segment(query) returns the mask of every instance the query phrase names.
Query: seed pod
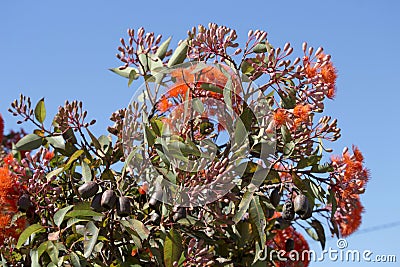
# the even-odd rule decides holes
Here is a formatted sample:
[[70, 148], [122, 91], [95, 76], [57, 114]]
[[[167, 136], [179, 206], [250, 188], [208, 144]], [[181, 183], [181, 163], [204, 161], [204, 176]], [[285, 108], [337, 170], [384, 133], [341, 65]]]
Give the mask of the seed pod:
[[186, 216], [186, 209], [181, 207], [179, 207], [176, 212], [173, 216], [173, 221], [176, 222], [181, 219], [185, 218]]
[[31, 206], [32, 208], [32, 202], [30, 200], [29, 195], [25, 194], [24, 194], [19, 198], [18, 203], [18, 210], [22, 212], [26, 212]]
[[290, 238], [286, 240], [285, 244], [285, 248], [286, 252], [290, 252], [290, 251], [294, 250], [294, 246], [295, 244], [293, 239]]
[[293, 207], [293, 203], [290, 201], [288, 201], [283, 205], [282, 210], [282, 218], [287, 221], [290, 221], [294, 219], [295, 213]]
[[117, 203], [117, 215], [121, 217], [125, 217], [130, 215], [131, 211], [131, 206], [129, 198], [125, 197], [119, 197]]
[[91, 203], [91, 207], [94, 211], [99, 212], [103, 212], [107, 210], [101, 206], [102, 193], [99, 193], [95, 195]]
[[275, 187], [271, 193], [270, 196], [270, 202], [274, 207], [278, 206], [281, 198], [281, 195], [279, 193], [279, 188], [277, 187]]
[[112, 190], [105, 190], [107, 191], [103, 192], [101, 200], [101, 206], [106, 209], [108, 210], [113, 208], [115, 206], [117, 198], [115, 192]]
[[154, 209], [156, 209], [157, 205], [159, 201], [162, 197], [163, 193], [162, 190], [158, 190], [154, 192], [151, 197], [149, 201], [149, 206]]
[[306, 213], [309, 207], [309, 203], [308, 199], [305, 195], [301, 194], [299, 196], [298, 194], [294, 200], [294, 210], [297, 214], [301, 215]]
[[161, 218], [159, 214], [155, 212], [151, 215], [150, 220], [150, 222], [157, 224], [159, 224], [161, 220]]
[[98, 184], [97, 183], [93, 181], [89, 181], [82, 185], [78, 188], [78, 191], [82, 198], [85, 199], [89, 198], [93, 196], [98, 192], [99, 188]]
[[305, 220], [311, 217], [312, 215], [312, 209], [311, 205], [308, 205], [308, 209], [307, 209], [306, 213], [300, 215], [300, 218], [304, 220]]

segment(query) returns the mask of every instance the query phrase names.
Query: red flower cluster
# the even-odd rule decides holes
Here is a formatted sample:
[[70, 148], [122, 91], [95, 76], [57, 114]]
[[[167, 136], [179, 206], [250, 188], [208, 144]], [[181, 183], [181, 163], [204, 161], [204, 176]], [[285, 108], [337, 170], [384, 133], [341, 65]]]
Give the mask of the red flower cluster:
[[8, 244], [10, 245], [18, 239], [20, 233], [22, 232], [26, 225], [26, 220], [23, 216], [12, 222], [12, 218], [18, 211], [18, 201], [23, 191], [23, 186], [19, 184], [16, 177], [12, 175], [9, 169], [8, 163], [13, 157], [8, 156], [3, 160], [6, 164], [0, 168], [0, 205], [2, 206], [2, 210], [0, 213], [0, 248]]
[[335, 221], [339, 226], [341, 233], [341, 235], [345, 237], [351, 234], [357, 230], [361, 223], [361, 214], [364, 209], [360, 201], [359, 194], [365, 193], [365, 187], [370, 175], [368, 170], [363, 165], [364, 157], [357, 147], [353, 146], [353, 155], [351, 155], [346, 148], [341, 157], [332, 157], [332, 165], [334, 168], [334, 172], [332, 172], [331, 176], [333, 184], [332, 187], [336, 195], [337, 205], [337, 210], [335, 214]]
[[[268, 246], [277, 251], [282, 251], [286, 250], [284, 257], [288, 260], [284, 261], [275, 260], [275, 267], [305, 267], [309, 265], [309, 254], [304, 252], [309, 251], [309, 246], [303, 235], [298, 232], [291, 226], [281, 230], [276, 230], [275, 235], [273, 239], [267, 242], [267, 246]], [[293, 240], [294, 244], [293, 248], [289, 248], [292, 250], [287, 251], [287, 244], [288, 240]], [[293, 260], [290, 259], [297, 259]]]
[[308, 56], [304, 56], [303, 63], [305, 70], [306, 77], [310, 79], [315, 83], [321, 83], [325, 85], [327, 89], [325, 93], [326, 97], [333, 99], [335, 96], [336, 91], [336, 87], [337, 71], [330, 60], [330, 57], [322, 53], [320, 53], [316, 58], [316, 62], [313, 62]]

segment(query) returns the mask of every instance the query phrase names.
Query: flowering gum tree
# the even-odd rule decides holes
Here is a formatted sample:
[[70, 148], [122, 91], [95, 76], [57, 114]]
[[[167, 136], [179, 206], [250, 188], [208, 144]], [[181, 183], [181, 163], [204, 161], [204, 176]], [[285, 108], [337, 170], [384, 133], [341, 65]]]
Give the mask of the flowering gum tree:
[[[96, 120], [88, 120], [81, 101], [68, 101], [60, 107], [50, 126], [45, 125], [46, 111], [43, 98], [32, 108], [30, 98], [23, 96], [11, 104], [10, 113], [21, 118], [20, 123], [30, 121], [37, 129], [21, 138], [15, 133], [3, 137], [3, 121], [0, 116], [0, 126], [3, 149], [0, 173], [0, 202], [5, 208], [0, 215], [0, 248], [3, 263], [15, 266], [303, 266], [309, 266], [310, 259], [291, 259], [290, 252], [300, 253], [309, 249], [304, 233], [325, 247], [326, 231], [337, 237], [347, 237], [359, 229], [363, 209], [360, 199], [369, 178], [369, 171], [365, 168], [363, 155], [357, 147], [345, 148], [340, 156], [333, 155], [328, 143], [337, 141], [341, 137], [336, 119], [324, 114], [324, 101], [335, 98], [337, 71], [329, 55], [304, 43], [300, 57], [293, 57], [294, 48], [288, 43], [281, 49], [270, 44], [266, 31], [249, 31], [246, 43], [239, 47], [235, 30], [211, 23], [206, 27], [201, 25], [188, 31], [188, 38], [180, 41], [175, 49], [170, 49], [171, 38], [164, 40], [150, 31], [128, 29], [128, 39], [122, 39], [117, 57], [123, 64], [112, 71], [128, 79], [128, 85], [142, 81], [128, 107], [118, 110], [111, 115], [112, 126], [108, 127], [108, 135], [95, 136], [90, 130]], [[285, 260], [274, 256], [278, 250]]]

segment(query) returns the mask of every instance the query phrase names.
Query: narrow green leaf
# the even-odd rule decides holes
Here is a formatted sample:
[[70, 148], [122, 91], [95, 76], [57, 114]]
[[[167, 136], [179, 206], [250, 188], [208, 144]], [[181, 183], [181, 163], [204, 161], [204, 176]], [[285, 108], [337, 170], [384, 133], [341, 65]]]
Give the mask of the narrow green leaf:
[[70, 168], [71, 164], [79, 158], [84, 152], [83, 150], [77, 150], [69, 159], [65, 166], [64, 165], [64, 170], [66, 170]]
[[180, 234], [173, 228], [171, 228], [171, 229], [166, 237], [164, 244], [164, 261], [165, 267], [173, 267], [174, 262], [178, 262], [181, 256], [183, 250], [182, 243], [182, 238]]
[[62, 135], [58, 135], [56, 136], [52, 136], [46, 137], [47, 142], [53, 146], [55, 148], [61, 149], [64, 150], [65, 148], [65, 141]]
[[289, 157], [293, 152], [295, 147], [295, 143], [292, 141], [289, 142], [284, 145], [283, 152], [286, 157]]
[[250, 220], [257, 230], [260, 242], [262, 249], [264, 249], [265, 248], [266, 238], [265, 230], [266, 226], [266, 222], [265, 215], [259, 200], [259, 196], [254, 196], [250, 204], [249, 214], [250, 216]]
[[237, 223], [242, 219], [244, 214], [246, 213], [249, 208], [250, 203], [253, 197], [254, 192], [252, 191], [246, 191], [244, 194], [239, 206], [238, 212], [234, 215], [233, 220], [236, 224]]
[[188, 42], [187, 40], [183, 40], [180, 45], [176, 48], [168, 62], [168, 67], [171, 67], [178, 64], [183, 63], [186, 58], [188, 49]]
[[146, 240], [148, 237], [150, 233], [149, 229], [141, 222], [135, 219], [131, 219], [127, 220], [121, 221], [121, 225], [122, 224], [126, 227], [131, 229], [137, 233], [141, 239], [142, 240]]
[[84, 256], [85, 258], [89, 258], [91, 255], [95, 245], [96, 245], [98, 237], [99, 231], [99, 230], [91, 220], [86, 226], [86, 229], [88, 233], [89, 233], [91, 237], [87, 236], [85, 237], [90, 239], [89, 240], [85, 240], [84, 243]]
[[103, 214], [90, 210], [73, 210], [69, 212], [64, 216], [69, 218], [84, 217], [102, 217], [103, 215]]
[[64, 168], [62, 167], [60, 168], [58, 168], [52, 171], [46, 175], [47, 180], [50, 180], [53, 176], [57, 176], [64, 171]]
[[118, 66], [117, 68], [113, 68], [109, 69], [111, 71], [121, 76], [126, 78], [130, 78], [130, 75], [132, 71], [137, 75], [133, 77], [136, 79], [140, 76], [138, 75], [139, 71], [135, 68], [131, 67], [127, 67], [127, 68], [121, 70]]
[[318, 238], [318, 240], [320, 243], [323, 251], [325, 248], [326, 238], [324, 228], [321, 223], [317, 220], [312, 220], [311, 225], [316, 231]]
[[59, 227], [60, 227], [63, 221], [65, 216], [68, 212], [70, 210], [73, 208], [73, 205], [70, 205], [57, 211], [54, 215], [54, 223]]
[[318, 237], [317, 233], [312, 229], [314, 228], [306, 228], [306, 231], [309, 236], [313, 239], [317, 241], [319, 241], [318, 238]]
[[33, 150], [39, 148], [42, 144], [42, 137], [39, 136], [35, 134], [29, 134], [25, 136], [17, 142], [15, 149], [19, 151], [28, 151]]
[[282, 125], [281, 128], [281, 130], [283, 141], [285, 144], [290, 142], [292, 140], [290, 131], [289, 130], [286, 125]]
[[98, 140], [91, 132], [87, 127], [86, 129], [87, 131], [92, 141], [92, 142], [96, 149], [101, 149], [101, 146]]
[[38, 250], [36, 249], [31, 249], [30, 252], [31, 263], [31, 267], [41, 267], [39, 263], [39, 259]]
[[31, 235], [42, 231], [46, 229], [41, 225], [39, 224], [34, 224], [32, 225], [31, 225], [23, 231], [19, 237], [16, 247], [18, 249], [20, 249], [22, 246], [28, 239]]
[[46, 117], [46, 110], [45, 106], [44, 99], [43, 97], [37, 104], [34, 111], [35, 115], [35, 118], [41, 123], [43, 123]]
[[92, 180], [92, 175], [91, 170], [88, 164], [84, 161], [83, 160], [81, 164], [82, 172], [82, 176], [85, 182], [88, 182]]
[[156, 55], [157, 56], [162, 60], [165, 56], [168, 50], [169, 45], [172, 38], [173, 37], [170, 37], [164, 41], [159, 47], [157, 50]]
[[75, 252], [71, 252], [69, 258], [70, 256], [70, 261], [73, 267], [81, 267], [81, 263], [80, 262], [79, 257]]
[[301, 169], [318, 164], [321, 159], [321, 156], [313, 155], [311, 155], [311, 156], [300, 159], [300, 160], [297, 165], [297, 168], [300, 169]]

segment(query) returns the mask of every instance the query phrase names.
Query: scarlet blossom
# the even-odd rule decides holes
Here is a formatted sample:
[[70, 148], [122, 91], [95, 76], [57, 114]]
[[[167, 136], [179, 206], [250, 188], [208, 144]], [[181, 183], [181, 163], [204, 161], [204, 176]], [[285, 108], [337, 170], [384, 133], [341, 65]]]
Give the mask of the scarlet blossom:
[[13, 224], [11, 220], [12, 216], [18, 212], [18, 202], [19, 198], [22, 193], [22, 187], [17, 183], [16, 178], [12, 176], [7, 166], [0, 167], [0, 205], [2, 206], [2, 210], [0, 212], [0, 247], [4, 246], [6, 242], [12, 242], [18, 239], [20, 233], [22, 232], [26, 225], [26, 221], [25, 217], [21, 217], [17, 219]]
[[292, 251], [286, 251], [284, 255], [282, 258], [286, 258], [286, 261], [281, 261], [277, 260], [274, 262], [276, 267], [305, 267], [309, 265], [310, 260], [308, 256], [310, 254], [305, 252], [309, 251], [309, 246], [303, 235], [298, 232], [291, 226], [290, 226], [282, 230], [274, 230], [275, 235], [272, 240], [267, 241], [267, 246], [268, 246], [276, 251], [285, 251], [286, 249], [286, 244], [287, 240], [292, 239], [294, 242], [294, 246]]
[[325, 83], [334, 84], [336, 83], [337, 76], [337, 72], [336, 69], [331, 62], [329, 62], [321, 68], [321, 74], [323, 79]]
[[361, 214], [364, 212], [364, 208], [361, 203], [358, 195], [343, 201], [339, 203], [340, 206], [335, 213], [334, 218], [339, 227], [340, 231], [342, 237], [347, 237], [353, 233], [358, 230], [358, 229], [361, 224], [362, 218]]
[[311, 108], [310, 105], [306, 104], [297, 104], [293, 110], [293, 113], [296, 118], [295, 117], [294, 123], [294, 127], [296, 128], [303, 122], [304, 122], [308, 121]]
[[366, 184], [368, 182], [370, 174], [368, 169], [363, 166], [364, 157], [361, 152], [357, 147], [353, 146], [353, 155], [351, 155], [346, 148], [341, 157], [336, 156], [331, 159], [334, 170], [331, 174], [331, 178], [333, 183], [331, 186], [333, 191], [334, 191], [337, 204], [337, 209], [334, 215], [334, 221], [338, 224], [341, 235], [345, 237], [350, 235], [358, 229], [361, 223], [361, 215], [364, 209], [360, 201], [359, 195], [364, 193]]
[[149, 187], [147, 183], [143, 183], [139, 188], [138, 190], [139, 194], [143, 195], [147, 193], [148, 189], [148, 187]]
[[278, 127], [288, 122], [288, 115], [286, 110], [281, 108], [279, 108], [274, 112], [273, 119], [275, 123], [276, 127]]
[[167, 111], [167, 110], [173, 106], [172, 102], [167, 99], [167, 98], [164, 97], [162, 98], [161, 99], [157, 105], [157, 109], [161, 112], [162, 112], [162, 113]]

